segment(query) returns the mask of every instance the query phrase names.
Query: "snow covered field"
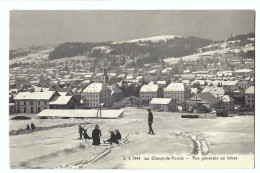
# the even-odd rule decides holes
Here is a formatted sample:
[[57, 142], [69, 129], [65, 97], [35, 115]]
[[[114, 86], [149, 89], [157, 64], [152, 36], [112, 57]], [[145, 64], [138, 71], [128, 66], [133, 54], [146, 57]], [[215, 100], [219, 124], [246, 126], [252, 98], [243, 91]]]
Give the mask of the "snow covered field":
[[[10, 136], [10, 164], [11, 168], [128, 168], [124, 157], [137, 156], [148, 154], [162, 154], [179, 155], [183, 154], [190, 155], [202, 154], [206, 155], [221, 154], [254, 154], [254, 116], [237, 116], [225, 118], [207, 119], [182, 119], [180, 113], [154, 112], [154, 123], [153, 125], [155, 136], [147, 134], [148, 130], [147, 119], [147, 111], [142, 109], [127, 108], [123, 118], [115, 119], [50, 119], [10, 120], [10, 130], [25, 128], [27, 124], [33, 122], [38, 127], [47, 127], [59, 124], [74, 124], [69, 127], [52, 128], [47, 130], [18, 135]], [[102, 140], [109, 138], [109, 130], [119, 129], [122, 135], [123, 140], [120, 145], [115, 145], [109, 146], [105, 145], [101, 146], [92, 146], [92, 141], [78, 140], [78, 123], [83, 124], [84, 128], [88, 129], [88, 133], [90, 136], [95, 124], [99, 124], [102, 132]]]

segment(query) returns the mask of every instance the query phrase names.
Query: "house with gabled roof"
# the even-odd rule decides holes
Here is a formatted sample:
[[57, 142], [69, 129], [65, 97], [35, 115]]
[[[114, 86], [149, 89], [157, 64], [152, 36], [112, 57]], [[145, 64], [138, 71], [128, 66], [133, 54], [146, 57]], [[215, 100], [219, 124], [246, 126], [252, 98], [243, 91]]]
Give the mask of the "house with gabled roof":
[[149, 84], [145, 85], [142, 86], [140, 90], [140, 97], [142, 100], [146, 100], [150, 101], [154, 98], [162, 97], [162, 88], [159, 87], [159, 85], [154, 83], [155, 82], [150, 82]]
[[44, 91], [40, 92], [20, 92], [14, 97], [16, 110], [19, 113], [38, 113], [42, 111], [44, 109], [48, 109], [50, 108], [50, 104], [49, 104], [54, 97], [56, 96], [60, 96], [57, 91]]
[[217, 98], [225, 95], [226, 89], [224, 87], [215, 85], [209, 85], [205, 87], [202, 91], [202, 93], [209, 92]]
[[255, 105], [255, 88], [254, 86], [250, 86], [247, 90], [246, 88], [245, 95], [245, 105], [251, 107], [252, 109]]
[[177, 108], [175, 102], [174, 104], [174, 100], [170, 98], [154, 98], [150, 101], [149, 106], [149, 108], [153, 111], [165, 111], [167, 112], [172, 111], [176, 111]]
[[185, 102], [186, 104], [186, 108], [187, 110], [202, 109], [212, 110], [212, 109], [217, 107], [218, 101], [218, 99], [209, 92], [206, 92], [202, 93], [198, 93], [192, 96]]
[[75, 109], [76, 107], [79, 103], [74, 97], [75, 96], [67, 96], [61, 95], [63, 96], [58, 96], [52, 97], [54, 98], [50, 101], [49, 106], [50, 104], [50, 109]]
[[224, 96], [218, 98], [220, 102], [219, 103], [220, 108], [223, 109], [228, 109], [226, 110], [233, 111], [234, 109], [234, 99], [228, 95], [224, 95]]

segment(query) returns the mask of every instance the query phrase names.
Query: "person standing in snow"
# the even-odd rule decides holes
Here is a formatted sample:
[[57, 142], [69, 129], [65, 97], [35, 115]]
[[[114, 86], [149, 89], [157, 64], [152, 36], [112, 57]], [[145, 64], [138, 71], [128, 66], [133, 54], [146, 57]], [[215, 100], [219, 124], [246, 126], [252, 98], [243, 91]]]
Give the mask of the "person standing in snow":
[[81, 141], [82, 137], [83, 129], [79, 124], [79, 138]]
[[30, 130], [30, 127], [28, 123], [27, 126], [27, 130]]
[[92, 145], [97, 145], [95, 146], [100, 145], [100, 138], [102, 135], [100, 129], [99, 131], [99, 127], [100, 126], [96, 125], [94, 130], [92, 132], [92, 137], [93, 141]]
[[154, 133], [152, 127], [153, 119], [153, 115], [150, 109], [151, 108], [146, 109], [148, 110], [148, 122], [149, 130], [148, 134], [150, 134], [154, 135]]
[[117, 139], [120, 140], [121, 140], [121, 135], [118, 129], [115, 130], [116, 135], [115, 133]]
[[34, 123], [31, 123], [31, 129], [32, 131], [35, 130], [35, 126]]

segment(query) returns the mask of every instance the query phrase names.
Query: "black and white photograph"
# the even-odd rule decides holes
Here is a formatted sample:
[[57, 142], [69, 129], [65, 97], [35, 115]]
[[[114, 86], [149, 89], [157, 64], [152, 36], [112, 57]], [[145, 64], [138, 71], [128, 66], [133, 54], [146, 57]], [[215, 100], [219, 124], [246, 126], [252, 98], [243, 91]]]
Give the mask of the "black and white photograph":
[[255, 146], [255, 9], [243, 10], [118, 10], [21, 10], [11, 9], [9, 15], [9, 123], [9, 145], [9, 169], [145, 169], [178, 168], [254, 168]]

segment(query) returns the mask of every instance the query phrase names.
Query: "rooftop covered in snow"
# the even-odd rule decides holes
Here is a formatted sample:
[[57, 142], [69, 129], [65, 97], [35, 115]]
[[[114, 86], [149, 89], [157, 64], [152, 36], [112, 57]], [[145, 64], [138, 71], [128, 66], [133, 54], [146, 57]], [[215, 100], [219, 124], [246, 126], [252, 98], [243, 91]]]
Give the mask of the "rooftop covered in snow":
[[254, 86], [250, 86], [247, 90], [246, 88], [245, 94], [254, 94], [255, 93], [254, 88]]
[[157, 84], [150, 83], [146, 85], [143, 85], [141, 89], [140, 88], [140, 92], [157, 92], [159, 87], [158, 86]]
[[105, 87], [103, 83], [93, 83], [91, 84], [83, 90], [83, 93], [97, 93], [101, 92], [104, 87]]
[[183, 83], [170, 83], [165, 89], [164, 91], [185, 91], [185, 84]]
[[[37, 114], [36, 116], [39, 117], [55, 117], [60, 118], [58, 117], [65, 118], [97, 118], [97, 116], [98, 110], [96, 109], [82, 110], [84, 109], [44, 109], [44, 110]], [[122, 115], [124, 111], [124, 109], [120, 109], [118, 110], [112, 109], [114, 110], [102, 110], [101, 114], [101, 118], [110, 119], [115, 119]], [[100, 118], [100, 114], [98, 114], [99, 116]]]
[[47, 100], [52, 99], [50, 98], [54, 95], [55, 91], [46, 91], [42, 92], [20, 92], [16, 95], [14, 99], [17, 100]]
[[170, 98], [153, 98], [150, 102], [150, 104], [166, 104], [166, 105], [170, 103], [172, 99]]
[[55, 96], [51, 102], [48, 104], [53, 105], [66, 105], [72, 98], [72, 96], [67, 96], [61, 95], [63, 96]]

